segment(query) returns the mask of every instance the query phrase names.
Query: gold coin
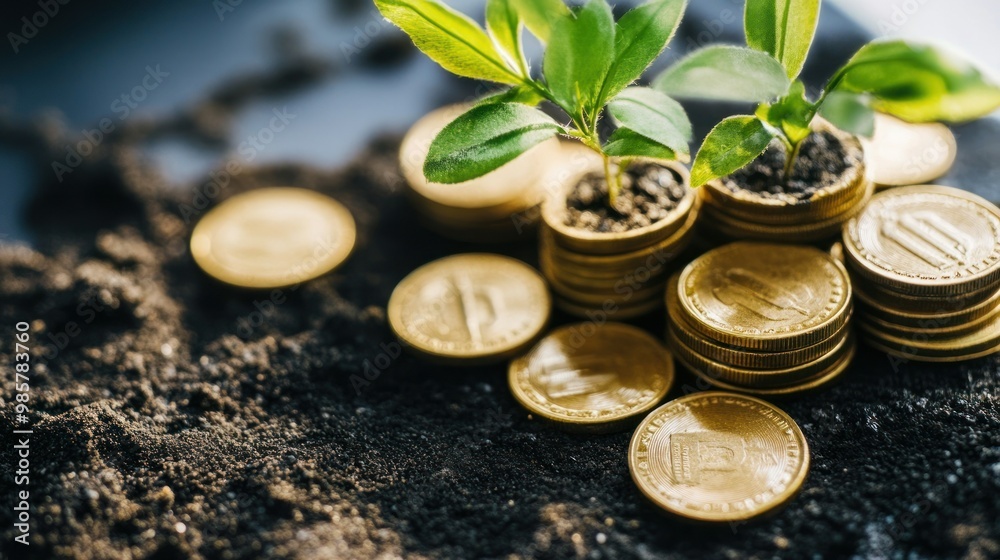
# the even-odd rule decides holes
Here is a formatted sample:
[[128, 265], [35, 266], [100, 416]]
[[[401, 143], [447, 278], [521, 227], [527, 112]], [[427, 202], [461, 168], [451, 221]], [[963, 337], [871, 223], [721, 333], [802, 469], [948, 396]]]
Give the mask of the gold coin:
[[594, 255], [577, 252], [560, 247], [556, 242], [551, 229], [543, 226], [541, 236], [541, 251], [550, 254], [557, 266], [576, 266], [599, 273], [610, 268], [634, 269], [645, 266], [651, 266], [651, 261], [668, 262], [685, 250], [693, 240], [698, 216], [699, 202], [696, 198], [691, 209], [686, 218], [674, 232], [656, 244], [630, 252], [607, 255]]
[[787, 503], [802, 486], [809, 468], [809, 448], [797, 424], [783, 411], [766, 402], [752, 397], [722, 392], [701, 392], [681, 397], [654, 410], [638, 426], [629, 445], [628, 462], [633, 481], [644, 495], [657, 506], [675, 515], [706, 522], [730, 522], [750, 519]]
[[891, 306], [892, 302], [886, 302], [882, 292], [872, 292], [878, 295], [871, 296], [866, 292], [871, 288], [855, 282], [852, 286], [857, 303], [862, 307], [865, 314], [879, 317], [881, 319], [904, 327], [921, 328], [932, 326], [965, 324], [979, 319], [993, 312], [1000, 304], [1000, 290], [995, 290], [982, 300], [977, 296], [971, 303], [962, 295], [946, 299], [930, 299], [915, 311], [906, 310]]
[[673, 276], [668, 284], [667, 297], [667, 306], [669, 319], [668, 335], [676, 338], [679, 342], [699, 355], [728, 366], [753, 369], [784, 369], [804, 364], [818, 359], [834, 350], [844, 340], [849, 324], [849, 319], [841, 328], [829, 338], [812, 345], [797, 349], [778, 352], [757, 352], [721, 345], [701, 335], [689, 323], [679, 308], [677, 289], [677, 277]]
[[891, 349], [893, 355], [903, 355], [916, 361], [958, 361], [993, 354], [1000, 345], [1000, 315], [997, 315], [974, 331], [945, 339], [935, 339], [924, 333], [916, 333], [906, 337], [892, 335], [863, 320], [858, 322], [858, 326], [866, 336], [867, 342], [881, 350]]
[[[807, 226], [817, 222], [827, 222], [837, 217], [844, 216], [859, 205], [864, 204], [874, 191], [874, 185], [866, 175], [859, 173], [853, 182], [846, 183], [850, 186], [839, 191], [836, 199], [821, 199], [825, 203], [814, 205], [807, 200], [796, 205], [789, 204], [764, 211], [759, 207], [734, 204], [724, 195], [719, 194], [719, 189], [726, 189], [717, 185], [699, 191], [709, 210], [738, 222], [748, 222], [762, 226]], [[776, 210], [784, 207], [783, 211]]]
[[[515, 200], [523, 200], [526, 196], [534, 200], [520, 203], [521, 207], [529, 207], [540, 202], [543, 197], [541, 189], [542, 169], [545, 163], [555, 157], [559, 149], [559, 141], [554, 139], [541, 143], [513, 161], [482, 177], [459, 184], [443, 184], [428, 182], [423, 171], [423, 166], [433, 140], [444, 127], [469, 109], [471, 105], [459, 104], [444, 107], [431, 112], [416, 123], [403, 139], [400, 149], [400, 163], [402, 172], [410, 187], [416, 194], [432, 203], [456, 209], [480, 210], [484, 208], [503, 207]], [[501, 218], [502, 212], [494, 217]]]
[[851, 285], [844, 267], [823, 251], [810, 247], [738, 242], [710, 251], [689, 264], [681, 273], [679, 280], [680, 309], [691, 325], [705, 336], [723, 344], [739, 348], [770, 351], [785, 351], [813, 345], [829, 338], [845, 324], [851, 308]]
[[809, 222], [786, 225], [772, 225], [737, 219], [719, 212], [707, 203], [702, 213], [706, 216], [703, 222], [729, 238], [742, 239], [750, 239], [782, 243], [810, 243], [827, 240], [839, 234], [844, 223], [862, 212], [874, 192], [874, 184], [869, 182], [865, 186], [861, 197], [847, 212], [815, 222]]
[[848, 369], [856, 354], [857, 344], [852, 335], [849, 340], [846, 349], [829, 369], [801, 382], [794, 385], [779, 387], [757, 387], [741, 386], [726, 382], [710, 373], [703, 372], [694, 366], [684, 361], [682, 357], [677, 356], [678, 362], [687, 370], [691, 372], [703, 382], [720, 389], [749, 394], [771, 399], [776, 399], [816, 392], [825, 388], [837, 380]]
[[925, 185], [891, 189], [875, 196], [864, 211], [845, 225], [843, 239], [850, 267], [867, 281], [892, 291], [917, 296], [947, 297], [997, 286], [1000, 281], [1000, 210], [980, 197], [955, 188]]
[[819, 378], [824, 378], [843, 363], [843, 358], [854, 344], [854, 339], [849, 329], [837, 338], [837, 343], [833, 349], [819, 358], [809, 362], [779, 369], [762, 369], [739, 367], [724, 364], [699, 354], [681, 342], [674, 334], [674, 330], [668, 330], [669, 347], [690, 370], [696, 371], [709, 379], [730, 384], [735, 387], [756, 390], [778, 389], [792, 387], [799, 387], [804, 383]]
[[873, 179], [877, 184], [887, 186], [899, 186], [926, 183], [944, 175], [950, 170], [957, 156], [957, 143], [954, 135], [947, 126], [937, 123], [909, 123], [888, 115], [876, 114], [874, 135], [870, 140], [864, 141], [866, 158], [870, 163]]
[[855, 295], [861, 294], [858, 298], [863, 300], [867, 306], [892, 314], [908, 315], [945, 314], [980, 308], [990, 301], [996, 303], [997, 287], [991, 286], [975, 291], [967, 291], [945, 296], [918, 296], [899, 293], [866, 281], [857, 274], [852, 274], [852, 285], [855, 289]]
[[514, 397], [531, 413], [558, 423], [591, 431], [608, 431], [621, 427], [623, 422], [645, 413], [657, 405], [669, 391], [674, 379], [674, 367], [672, 357], [662, 344], [640, 329], [619, 323], [606, 323], [602, 325], [586, 322], [560, 328], [545, 337], [525, 355], [513, 361], [508, 370], [508, 381]]
[[434, 261], [417, 269], [401, 281], [392, 293], [388, 306], [389, 325], [403, 343], [419, 353], [439, 361], [468, 364], [498, 362], [517, 354], [532, 344], [547, 323], [551, 309], [551, 301], [545, 281], [534, 269], [519, 261], [499, 255], [473, 253], [451, 256]]
[[922, 326], [916, 327], [901, 325], [883, 319], [873, 314], [866, 314], [862, 319], [880, 332], [897, 337], [907, 339], [917, 336], [931, 340], [942, 341], [950, 339], [979, 330], [986, 324], [994, 320], [1000, 312], [1000, 307], [994, 307], [988, 314], [968, 322], [960, 323], [944, 318], [934, 318], [925, 321]]
[[194, 228], [190, 243], [191, 253], [196, 263], [209, 275], [228, 284], [250, 288], [275, 288], [293, 285], [321, 276], [339, 266], [351, 254], [356, 238], [356, 227], [354, 219], [346, 208], [331, 198], [313, 191], [297, 188], [284, 187], [253, 190], [228, 199], [207, 213]]
[[[574, 171], [560, 176], [564, 179], [557, 183], [559, 188], [552, 190], [547, 189], [547, 195], [542, 205], [542, 219], [546, 227], [551, 230], [556, 244], [574, 252], [596, 255], [611, 255], [636, 251], [658, 243], [674, 233], [686, 223], [685, 219], [692, 210], [696, 196], [692, 189], [688, 189], [684, 196], [666, 217], [653, 224], [625, 232], [596, 232], [565, 225], [566, 207], [566, 198], [583, 176], [598, 169], [599, 161], [583, 159], [584, 164], [572, 161], [566, 165]], [[658, 162], [659, 164], [673, 172], [680, 183], [684, 185], [689, 185], [689, 173], [686, 167], [676, 162]], [[564, 171], [556, 168], [555, 173]]]

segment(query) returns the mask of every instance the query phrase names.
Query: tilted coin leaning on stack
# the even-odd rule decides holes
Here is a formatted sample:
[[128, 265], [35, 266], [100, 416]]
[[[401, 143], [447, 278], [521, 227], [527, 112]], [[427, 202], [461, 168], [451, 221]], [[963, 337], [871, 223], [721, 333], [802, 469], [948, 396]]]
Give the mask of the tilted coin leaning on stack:
[[723, 239], [741, 239], [779, 242], [811, 243], [833, 238], [839, 234], [842, 224], [862, 210], [874, 191], [874, 186], [868, 175], [862, 148], [858, 139], [821, 122], [816, 131], [803, 143], [796, 169], [804, 172], [819, 173], [817, 177], [802, 178], [794, 175], [785, 187], [780, 173], [786, 156], [778, 143], [773, 143], [757, 161], [729, 176], [709, 182], [699, 189], [703, 203], [703, 224], [707, 231]]
[[845, 261], [852, 275], [859, 311], [858, 327], [869, 344], [899, 358], [921, 361], [956, 361], [985, 356], [1000, 350], [1000, 212], [995, 205], [975, 195], [955, 188], [925, 185], [895, 188], [876, 195], [860, 215], [845, 225], [843, 235]]
[[688, 186], [688, 171], [676, 162], [641, 163], [632, 166], [640, 176], [626, 175], [623, 191], [630, 189], [631, 204], [645, 208], [646, 214], [632, 214], [630, 219], [641, 222], [627, 225], [609, 215], [618, 213], [607, 208], [603, 172], [599, 170], [600, 162], [589, 155], [589, 149], [570, 144], [566, 149], [573, 152], [568, 165], [554, 171], [554, 177], [546, 182], [548, 195], [542, 206], [542, 222], [540, 234], [540, 266], [556, 297], [556, 305], [568, 313], [585, 318], [598, 313], [618, 319], [628, 319], [662, 307], [662, 289], [669, 274], [669, 265], [692, 241], [699, 203], [694, 193]]
[[537, 225], [537, 206], [545, 197], [542, 182], [552, 160], [559, 158], [559, 140], [552, 139], [536, 146], [504, 166], [479, 178], [458, 184], [440, 184], [427, 181], [423, 169], [432, 141], [443, 128], [470, 107], [465, 105], [451, 105], [431, 112], [416, 123], [403, 139], [400, 150], [401, 169], [409, 187], [407, 193], [425, 226], [447, 237], [463, 241], [478, 242], [510, 241], [517, 238]]
[[848, 323], [852, 313], [851, 285], [844, 266], [822, 251], [810, 247], [738, 242], [712, 250], [692, 262], [670, 281], [666, 295], [669, 316], [668, 341], [678, 361], [703, 380], [723, 389], [770, 396], [799, 392], [826, 384], [845, 370], [855, 354], [856, 344]]

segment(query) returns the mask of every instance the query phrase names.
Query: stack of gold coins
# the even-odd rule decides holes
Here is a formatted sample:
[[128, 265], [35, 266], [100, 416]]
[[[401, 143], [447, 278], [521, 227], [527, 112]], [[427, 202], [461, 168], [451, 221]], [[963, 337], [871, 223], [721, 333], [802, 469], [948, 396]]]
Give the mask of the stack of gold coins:
[[957, 154], [957, 144], [955, 136], [947, 126], [939, 123], [909, 123], [888, 115], [877, 113], [875, 119], [874, 134], [871, 139], [862, 138], [866, 158], [877, 190], [898, 186], [915, 185], [931, 182], [946, 174], [954, 164]]
[[[587, 231], [567, 224], [566, 194], [585, 174], [594, 173], [599, 164], [581, 152], [573, 173], [565, 173], [558, 178], [547, 182], [550, 196], [542, 206], [542, 224], [540, 230], [540, 266], [554, 293], [557, 307], [578, 317], [591, 317], [595, 314], [624, 320], [662, 308], [662, 293], [670, 271], [670, 264], [692, 241], [700, 205], [697, 196], [687, 185], [687, 172], [681, 165], [664, 162], [661, 173], [673, 174], [675, 203], [660, 220], [648, 226], [621, 232], [603, 232]], [[590, 151], [581, 147], [576, 151]]]
[[851, 286], [845, 267], [825, 252], [806, 246], [787, 246], [748, 242], [739, 242], [714, 249], [694, 261], [672, 278], [667, 291], [669, 322], [667, 335], [669, 343], [680, 363], [700, 378], [717, 387], [754, 394], [774, 396], [816, 388], [832, 380], [845, 370], [854, 357], [856, 345], [848, 323], [852, 313]]
[[[820, 123], [815, 134], [805, 142], [839, 142], [845, 153], [845, 159], [849, 164], [845, 171], [827, 184], [811, 192], [787, 192], [776, 184], [762, 191], [759, 185], [753, 189], [747, 188], [735, 175], [709, 182], [699, 190], [704, 203], [702, 223], [707, 231], [722, 239], [756, 240], [780, 243], [814, 243], [838, 236], [843, 223], [860, 212], [874, 192], [874, 185], [869, 177], [860, 142], [857, 138], [835, 129], [825, 123]], [[777, 177], [762, 178], [756, 177], [754, 181], [780, 182], [780, 172]], [[803, 166], [810, 164], [801, 157], [796, 165]]]
[[670, 354], [662, 344], [646, 332], [633, 326], [611, 322], [600, 324], [586, 322], [563, 327], [548, 335], [526, 354], [511, 363], [509, 369], [509, 385], [514, 396], [529, 412], [568, 430], [592, 432], [608, 432], [623, 428], [654, 408], [668, 392], [674, 380], [674, 365]]
[[1000, 350], [1000, 212], [995, 205], [973, 194], [950, 187], [922, 185], [891, 189], [876, 196], [862, 214], [845, 225], [843, 239], [845, 260], [852, 275], [859, 308], [859, 329], [869, 344], [903, 360], [932, 361], [957, 361], [984, 356]]
[[546, 175], [546, 164], [558, 159], [559, 141], [554, 139], [539, 144], [511, 162], [482, 177], [458, 184], [438, 184], [426, 180], [423, 168], [431, 143], [441, 130], [471, 106], [465, 105], [452, 105], [433, 111], [416, 123], [402, 141], [400, 152], [401, 169], [409, 187], [408, 195], [426, 227], [450, 238], [470, 242], [491, 242], [508, 241], [535, 231], [538, 212], [533, 210], [544, 198], [542, 182]]
[[537, 340], [549, 319], [552, 303], [545, 281], [536, 270], [517, 260], [498, 255], [473, 253], [450, 256], [429, 263], [417, 269], [400, 282], [391, 295], [387, 310], [390, 326], [403, 345], [413, 353], [432, 361], [449, 365], [470, 365], [500, 362], [520, 354]]

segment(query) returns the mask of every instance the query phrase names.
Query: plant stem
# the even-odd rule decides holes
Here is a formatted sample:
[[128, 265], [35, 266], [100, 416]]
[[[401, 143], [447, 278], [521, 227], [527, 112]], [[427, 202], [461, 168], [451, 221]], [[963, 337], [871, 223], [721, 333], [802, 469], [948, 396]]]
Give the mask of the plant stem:
[[617, 198], [620, 188], [620, 184], [617, 176], [611, 172], [611, 162], [610, 157], [602, 153], [604, 168], [605, 178], [608, 186], [609, 204], [613, 209], [616, 205]]
[[791, 148], [787, 150], [783, 179], [783, 183], [786, 187], [788, 185], [792, 176], [801, 147], [804, 142], [800, 142], [793, 144], [788, 144], [785, 148]]

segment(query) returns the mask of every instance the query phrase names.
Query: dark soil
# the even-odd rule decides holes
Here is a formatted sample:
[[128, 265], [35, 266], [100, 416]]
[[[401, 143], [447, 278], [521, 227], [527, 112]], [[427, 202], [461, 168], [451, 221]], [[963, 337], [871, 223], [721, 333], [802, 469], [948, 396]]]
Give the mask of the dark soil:
[[786, 149], [781, 142], [774, 141], [763, 154], [746, 167], [722, 179], [723, 185], [732, 192], [747, 191], [766, 197], [770, 195], [781, 195], [801, 200], [810, 198], [816, 191], [836, 184], [847, 170], [861, 162], [863, 157], [861, 149], [854, 145], [846, 145], [833, 132], [821, 131], [811, 135], [804, 141], [791, 177], [787, 184], [784, 183], [784, 168], [786, 160]]
[[663, 166], [652, 164], [641, 164], [630, 167], [622, 177], [622, 184], [614, 209], [608, 205], [608, 186], [603, 172], [590, 173], [581, 180], [567, 198], [567, 214], [565, 220], [565, 225], [588, 231], [605, 233], [624, 232], [652, 225], [667, 217], [687, 193], [677, 173]]
[[[51, 163], [66, 144], [59, 131], [0, 121], [0, 138], [25, 149], [41, 180], [23, 217], [35, 239], [34, 249], [0, 244], [0, 355], [9, 367], [16, 322], [31, 324], [30, 547], [14, 543], [15, 465], [15, 390], [10, 366], [0, 387], [0, 497], [0, 558], [152, 559], [493, 558], [954, 558], [987, 559], [1000, 554], [1000, 356], [961, 364], [924, 365], [899, 362], [864, 347], [838, 386], [780, 404], [801, 426], [811, 447], [811, 472], [801, 493], [780, 513], [758, 522], [713, 528], [692, 526], [664, 516], [643, 501], [630, 479], [625, 456], [630, 432], [592, 437], [563, 433], [527, 416], [507, 391], [505, 366], [445, 370], [400, 353], [386, 324], [385, 305], [394, 286], [413, 269], [437, 257], [477, 250], [496, 251], [533, 261], [535, 240], [501, 247], [453, 243], [420, 229], [405, 198], [396, 156], [398, 137], [376, 141], [350, 166], [329, 172], [297, 165], [245, 166], [209, 197], [208, 178], [172, 188], [136, 157], [135, 138], [177, 133], [222, 142], [234, 111], [260, 94], [276, 94], [289, 80], [318, 80], [334, 69], [306, 61], [282, 77], [230, 82], [192, 110], [157, 123], [138, 125], [107, 141], [61, 184], [52, 180]], [[215, 283], [197, 268], [186, 249], [191, 229], [208, 208], [239, 192], [276, 183], [315, 189], [343, 201], [358, 221], [357, 251], [336, 273], [276, 293], [243, 291]], [[958, 173], [965, 185], [990, 185], [1000, 127], [985, 121], [964, 127]], [[852, 41], [830, 55], [829, 41], [817, 41], [817, 61], [845, 59], [860, 43]], [[705, 388], [682, 373], [669, 398]], [[664, 331], [662, 313], [639, 324], [658, 335]], [[685, 21], [692, 28], [719, 13], [706, 8]], [[837, 29], [830, 42], [853, 36]]]

